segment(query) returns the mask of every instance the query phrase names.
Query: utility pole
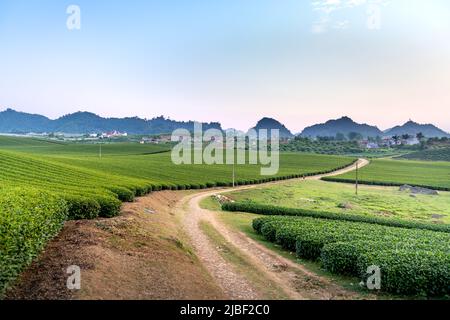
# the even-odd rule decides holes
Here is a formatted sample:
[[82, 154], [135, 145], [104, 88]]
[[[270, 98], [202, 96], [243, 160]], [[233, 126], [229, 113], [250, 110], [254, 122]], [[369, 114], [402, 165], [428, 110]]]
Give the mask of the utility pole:
[[99, 158], [102, 158], [102, 144], [100, 141], [99, 148]]
[[233, 182], [233, 189], [235, 186], [235, 163], [233, 163], [233, 178], [232, 176]]
[[355, 191], [357, 196], [358, 194], [358, 181], [359, 177], [358, 175], [359, 171], [358, 173], [359, 167], [359, 159], [356, 163], [356, 172], [355, 187]]
[[235, 171], [236, 155], [235, 144], [236, 140], [235, 138], [236, 134], [236, 130], [234, 128], [233, 131], [233, 170], [232, 174], [233, 188], [235, 187]]

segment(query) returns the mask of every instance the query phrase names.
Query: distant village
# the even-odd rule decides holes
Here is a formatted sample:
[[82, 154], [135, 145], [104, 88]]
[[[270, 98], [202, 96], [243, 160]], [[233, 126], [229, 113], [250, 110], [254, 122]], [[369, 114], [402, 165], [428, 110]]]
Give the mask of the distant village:
[[421, 142], [418, 136], [402, 135], [404, 136], [398, 136], [382, 138], [377, 139], [373, 140], [365, 139], [359, 141], [360, 147], [368, 149], [391, 148], [397, 146], [412, 146], [419, 145]]
[[[101, 141], [106, 139], [130, 141], [138, 142], [141, 144], [164, 144], [173, 142], [171, 134], [165, 134], [146, 136], [140, 136], [130, 135], [126, 132], [121, 132], [116, 130], [106, 132], [86, 134], [48, 133], [35, 134], [33, 133], [26, 134], [29, 136], [33, 136], [46, 137], [51, 139], [69, 141], [90, 142]], [[290, 138], [285, 137], [280, 139], [280, 145], [286, 145], [297, 139], [308, 139], [314, 141], [332, 141], [339, 142], [352, 141], [358, 144], [360, 148], [369, 149], [394, 148], [404, 146], [415, 146], [421, 144], [421, 142], [425, 137], [420, 133], [415, 136], [406, 134], [399, 136], [386, 137], [366, 138], [359, 136], [353, 139], [338, 139], [335, 137], [323, 137], [309, 138], [297, 136]], [[180, 142], [186, 139], [190, 139], [192, 137], [188, 135], [186, 136], [181, 135], [175, 138], [175, 142]], [[212, 136], [209, 141], [218, 141], [223, 142], [223, 136]], [[271, 144], [270, 139], [267, 144]]]

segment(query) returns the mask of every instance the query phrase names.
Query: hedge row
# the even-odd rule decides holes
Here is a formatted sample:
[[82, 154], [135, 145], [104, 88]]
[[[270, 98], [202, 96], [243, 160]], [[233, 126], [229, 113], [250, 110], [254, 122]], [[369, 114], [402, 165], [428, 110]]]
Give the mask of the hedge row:
[[331, 272], [341, 274], [358, 275], [366, 281], [366, 267], [372, 265], [378, 265], [382, 271], [382, 280], [383, 290], [398, 294], [406, 294], [440, 296], [448, 294], [450, 283], [450, 254], [443, 247], [439, 250], [430, 243], [420, 243], [416, 241], [408, 243], [401, 242], [369, 241], [357, 241], [346, 243], [333, 243], [325, 245], [322, 250], [321, 259], [324, 268]]
[[46, 243], [58, 233], [67, 217], [67, 213], [68, 209], [65, 201], [55, 195], [32, 189], [15, 188], [11, 189], [0, 189], [0, 299], [8, 287], [17, 276], [41, 251]]
[[[111, 186], [107, 188], [109, 194], [100, 193], [96, 194], [76, 194], [73, 192], [69, 195], [63, 194], [64, 199], [68, 202], [69, 212], [69, 219], [75, 220], [82, 219], [93, 219], [99, 217], [114, 217], [120, 213], [121, 202], [132, 202], [136, 197], [143, 196], [153, 191], [170, 190], [195, 190], [218, 187], [228, 187], [232, 186], [232, 182], [217, 181], [217, 182], [183, 184], [158, 184], [123, 186]], [[235, 186], [258, 184], [283, 180], [299, 178], [329, 173], [346, 167], [350, 164], [333, 169], [313, 173], [299, 174], [295, 174], [284, 176], [275, 176], [249, 180], [240, 180], [236, 181]], [[356, 160], [351, 163], [355, 163]]]
[[[358, 180], [358, 183], [364, 185], [386, 186], [389, 187], [397, 187], [405, 185], [405, 183], [391, 182], [376, 181], [364, 180]], [[350, 183], [353, 184], [357, 181], [350, 179], [334, 177], [323, 177], [322, 180], [330, 182], [346, 183]], [[409, 186], [423, 188], [440, 191], [450, 191], [450, 188], [446, 187], [433, 186], [417, 184], [412, 184], [408, 183]]]
[[359, 257], [358, 262], [359, 274], [364, 276], [361, 279], [366, 280], [366, 274], [367, 266], [376, 265], [380, 267], [381, 273], [381, 283], [383, 291], [399, 294], [408, 294], [424, 296], [441, 297], [450, 295], [450, 256], [449, 252], [427, 250], [423, 251], [405, 250], [387, 250], [374, 253], [364, 253]]
[[420, 229], [444, 232], [450, 233], [450, 225], [442, 224], [444, 225], [426, 223], [422, 222], [396, 219], [379, 217], [350, 214], [343, 214], [331, 212], [311, 210], [298, 208], [291, 208], [269, 205], [258, 204], [250, 201], [244, 202], [230, 202], [222, 204], [222, 210], [233, 212], [246, 212], [264, 215], [279, 216], [297, 216], [318, 218], [322, 219], [337, 220], [356, 222], [361, 222], [373, 224], [411, 229]]
[[322, 266], [327, 270], [333, 273], [358, 276], [365, 281], [367, 277], [366, 272], [368, 267], [374, 265], [381, 267], [381, 282], [383, 291], [398, 294], [437, 296], [450, 295], [450, 235], [447, 233], [416, 229], [409, 229], [362, 223], [334, 220], [318, 219], [306, 217], [267, 217], [254, 220], [253, 228], [267, 239], [280, 245], [284, 248], [296, 252], [298, 257], [321, 262]]

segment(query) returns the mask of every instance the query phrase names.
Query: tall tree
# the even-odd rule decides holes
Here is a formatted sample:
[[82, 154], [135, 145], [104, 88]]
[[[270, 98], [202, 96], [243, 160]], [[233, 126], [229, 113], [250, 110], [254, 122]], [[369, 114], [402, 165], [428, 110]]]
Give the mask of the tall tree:
[[392, 136], [392, 138], [396, 144], [397, 144], [400, 139], [401, 138], [397, 135], [393, 135], [395, 136]]
[[410, 139], [410, 135], [408, 134], [403, 134], [402, 137], [402, 139], [406, 140]]
[[416, 138], [420, 141], [425, 138], [425, 137], [422, 132], [418, 132], [420, 133], [417, 133]]
[[350, 132], [348, 135], [349, 140], [353, 141], [362, 140], [363, 138], [363, 137], [360, 133], [354, 132]]

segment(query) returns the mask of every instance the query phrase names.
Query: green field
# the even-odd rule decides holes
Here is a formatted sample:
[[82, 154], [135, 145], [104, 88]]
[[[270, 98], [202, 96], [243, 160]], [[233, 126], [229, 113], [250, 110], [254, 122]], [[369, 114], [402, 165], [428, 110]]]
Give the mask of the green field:
[[[370, 164], [359, 171], [359, 178], [360, 182], [365, 184], [386, 185], [396, 186], [406, 184], [431, 188], [439, 190], [443, 190], [450, 191], [450, 162], [403, 161], [387, 159], [372, 160]], [[328, 181], [349, 182], [355, 182], [355, 173], [353, 172], [334, 177], [323, 179]]]
[[433, 161], [450, 161], [450, 148], [446, 147], [447, 148], [439, 148], [419, 151], [400, 156], [398, 159], [414, 160]]
[[[48, 240], [57, 234], [65, 219], [84, 219], [116, 216], [119, 212], [122, 201], [132, 201], [135, 197], [163, 189], [182, 190], [231, 185], [232, 179], [232, 165], [173, 165], [168, 145], [144, 145], [128, 143], [103, 144], [100, 158], [100, 144], [59, 143], [31, 138], [0, 137], [0, 258], [0, 296], [21, 270], [38, 254]], [[280, 172], [274, 177], [260, 176], [260, 165], [236, 165], [237, 184], [250, 184], [296, 177], [316, 173], [329, 171], [351, 164], [354, 158], [287, 153], [280, 156]]]
[[305, 181], [301, 182], [288, 182], [282, 185], [263, 187], [226, 194], [232, 199], [238, 201], [250, 201], [263, 204], [267, 203], [276, 206], [337, 213], [345, 215], [354, 214], [379, 217], [410, 219], [440, 223], [450, 223], [450, 192], [441, 192], [439, 196], [423, 195], [417, 195], [413, 197], [406, 191], [399, 191], [399, 187], [360, 186], [358, 196], [356, 196], [354, 186], [349, 184], [339, 184], [321, 181]]
[[151, 154], [170, 150], [170, 145], [164, 144], [145, 144], [122, 142], [124, 143], [112, 143], [108, 142], [98, 143], [76, 143], [47, 140], [33, 138], [11, 137], [0, 136], [0, 150], [15, 151], [34, 154], [35, 155], [50, 155], [56, 157], [75, 156], [89, 157], [87, 156], [99, 157], [101, 151], [102, 156], [129, 155], [140, 155]]
[[280, 146], [281, 151], [296, 152], [302, 152], [333, 155], [347, 155], [357, 157], [375, 158], [397, 156], [410, 152], [410, 151], [397, 148], [391, 148], [369, 149], [361, 147], [357, 141], [347, 141], [325, 140], [312, 140], [308, 138], [297, 138], [287, 143]]
[[[40, 140], [36, 145], [21, 147], [8, 147], [0, 148], [0, 164], [2, 168], [0, 175], [0, 180], [3, 185], [30, 186], [71, 196], [75, 195], [95, 199], [99, 196], [118, 196], [122, 200], [154, 190], [165, 189], [196, 189], [218, 185], [222, 186], [229, 185], [232, 180], [232, 165], [173, 165], [170, 152], [163, 152], [166, 147], [158, 145], [120, 144], [111, 144], [102, 146], [102, 158], [99, 157], [99, 145], [66, 144], [62, 145], [43, 145]], [[328, 171], [350, 164], [354, 159], [342, 157], [287, 153], [280, 156], [280, 170], [277, 176], [287, 178], [307, 174]], [[236, 180], [238, 184], [245, 184], [269, 181], [276, 178], [260, 176], [260, 165], [236, 165]]]

